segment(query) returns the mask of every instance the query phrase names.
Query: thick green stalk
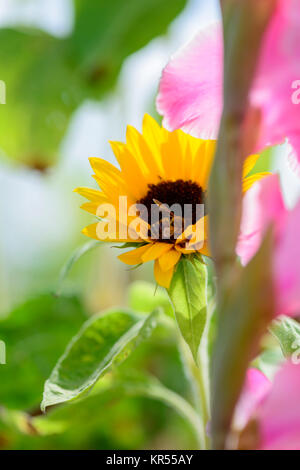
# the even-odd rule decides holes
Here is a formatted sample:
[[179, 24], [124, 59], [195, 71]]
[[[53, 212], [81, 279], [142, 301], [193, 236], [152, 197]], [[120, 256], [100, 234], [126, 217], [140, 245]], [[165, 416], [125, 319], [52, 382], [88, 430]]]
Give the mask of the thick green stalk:
[[259, 113], [249, 112], [249, 94], [258, 60], [263, 35], [275, 5], [275, 0], [222, 0], [224, 35], [224, 104], [218, 140], [218, 145], [210, 179], [209, 198], [210, 222], [210, 244], [217, 271], [219, 283], [219, 289], [226, 290], [234, 284], [237, 275], [234, 269], [235, 263], [235, 248], [240, 227], [242, 192], [242, 177], [243, 163], [249, 148], [254, 147], [259, 121]]
[[[216, 268], [219, 300], [218, 311], [221, 316], [213, 361], [212, 406], [212, 435], [214, 448], [224, 449], [228, 435], [235, 404], [239, 396], [249, 361], [272, 312], [272, 303], [263, 294], [261, 285], [256, 285], [257, 273], [251, 270], [243, 272], [237, 264], [235, 250], [240, 227], [242, 200], [242, 175], [244, 158], [254, 148], [259, 125], [259, 112], [249, 108], [249, 95], [258, 61], [264, 33], [276, 5], [276, 0], [221, 0], [224, 31], [224, 104], [218, 140], [218, 144], [209, 186], [210, 244]], [[271, 293], [269, 265], [270, 255], [267, 249], [262, 252], [258, 267], [264, 266], [266, 273], [263, 279], [266, 292]]]

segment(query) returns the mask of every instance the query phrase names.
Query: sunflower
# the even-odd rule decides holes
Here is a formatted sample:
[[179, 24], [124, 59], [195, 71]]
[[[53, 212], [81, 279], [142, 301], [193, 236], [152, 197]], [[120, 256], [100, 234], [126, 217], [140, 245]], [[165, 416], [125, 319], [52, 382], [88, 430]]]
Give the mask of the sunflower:
[[[128, 265], [137, 265], [154, 260], [154, 273], [157, 283], [167, 288], [170, 284], [174, 270], [181, 257], [193, 254], [210, 256], [208, 244], [208, 215], [206, 211], [206, 202], [208, 182], [216, 146], [216, 140], [204, 140], [192, 137], [180, 130], [169, 132], [148, 115], [144, 116], [142, 134], [131, 126], [127, 126], [126, 143], [110, 142], [113, 151], [119, 164], [120, 169], [103, 159], [90, 157], [90, 163], [95, 173], [94, 177], [101, 190], [80, 187], [74, 190], [89, 200], [80, 207], [101, 219], [83, 229], [84, 235], [99, 240], [113, 242], [125, 242], [123, 247], [134, 247], [119, 256], [120, 260]], [[259, 155], [250, 155], [245, 161], [243, 173], [243, 192], [247, 191], [254, 182], [264, 177], [267, 173], [259, 173], [248, 176], [254, 166]], [[155, 207], [159, 208], [159, 217], [153, 224], [145, 215]], [[179, 215], [170, 209], [174, 204], [184, 212], [184, 208], [188, 206], [192, 208], [189, 212], [189, 217]], [[204, 208], [200, 215], [195, 208], [199, 206]], [[132, 214], [132, 207], [136, 209], [136, 213]], [[163, 224], [168, 221], [168, 227]], [[113, 207], [112, 212], [107, 209]], [[107, 213], [104, 218], [103, 211]]]

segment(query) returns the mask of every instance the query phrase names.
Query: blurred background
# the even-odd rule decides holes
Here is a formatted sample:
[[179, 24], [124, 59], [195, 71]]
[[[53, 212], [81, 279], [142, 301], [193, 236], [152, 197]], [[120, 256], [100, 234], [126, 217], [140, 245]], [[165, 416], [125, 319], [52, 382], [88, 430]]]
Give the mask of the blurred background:
[[[192, 431], [180, 416], [158, 401], [128, 394], [116, 388], [112, 394], [108, 377], [99, 391], [84, 400], [49, 412], [48, 416], [41, 416], [39, 409], [44, 382], [69, 341], [88, 316], [107, 308], [119, 305], [150, 311], [159, 298], [170, 308], [161, 291], [155, 298], [151, 264], [130, 271], [117, 260], [118, 249], [101, 245], [87, 253], [74, 264], [65, 280], [59, 281], [61, 269], [77, 247], [87, 242], [80, 229], [94, 220], [79, 209], [82, 199], [71, 191], [77, 186], [94, 186], [88, 158], [98, 156], [115, 163], [108, 140], [124, 140], [127, 123], [140, 128], [145, 111], [160, 120], [155, 110], [155, 98], [161, 71], [173, 53], [193, 37], [200, 28], [218, 20], [220, 14], [217, 0], [66, 0], [0, 0], [0, 79], [6, 84], [6, 104], [0, 104], [0, 338], [7, 343], [7, 365], [0, 365], [0, 448], [17, 449], [52, 449], [75, 448], [86, 449], [193, 448], [195, 441]], [[187, 378], [183, 374], [176, 333], [158, 329], [121, 367], [121, 371], [145, 369], [151, 371], [164, 384], [183, 395], [188, 394]], [[265, 169], [280, 170], [288, 204], [292, 206], [299, 194], [299, 178], [291, 168], [288, 145], [284, 145], [275, 151], [268, 151], [260, 164]]]

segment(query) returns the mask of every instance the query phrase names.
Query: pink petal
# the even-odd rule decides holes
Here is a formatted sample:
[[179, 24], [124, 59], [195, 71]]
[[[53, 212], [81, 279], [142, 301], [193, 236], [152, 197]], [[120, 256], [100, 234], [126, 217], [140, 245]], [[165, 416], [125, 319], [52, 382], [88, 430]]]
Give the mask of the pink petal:
[[[174, 56], [163, 72], [157, 99], [157, 109], [164, 117], [164, 125], [171, 130], [180, 128], [197, 137], [208, 138], [216, 138], [222, 109], [222, 98], [223, 40], [221, 25], [214, 25], [207, 28], [198, 34], [196, 38]], [[252, 91], [250, 97], [250, 106], [260, 109], [262, 117], [260, 133], [255, 151], [259, 150], [270, 144], [274, 145], [283, 142], [287, 137], [294, 147], [300, 161], [300, 104], [293, 104], [292, 99], [293, 90], [292, 84], [295, 80], [300, 79], [300, 10], [298, 0], [278, 0], [278, 4], [265, 35]]]
[[270, 450], [300, 450], [300, 402], [299, 398], [300, 394], [300, 367], [288, 361], [276, 375], [271, 391], [258, 410], [257, 415], [260, 425], [261, 449]]
[[177, 52], [163, 71], [156, 103], [158, 112], [164, 116], [163, 125], [171, 130], [181, 128], [194, 136], [204, 138], [216, 138], [217, 136], [222, 106], [222, 81], [223, 59], [222, 29], [220, 24], [214, 24], [204, 29], [186, 46]]
[[292, 103], [292, 83], [300, 77], [300, 10], [298, 0], [279, 0], [278, 5], [265, 35], [257, 71], [256, 77], [251, 96], [251, 105], [260, 108], [262, 113], [262, 124], [258, 148], [262, 148], [268, 144], [279, 144], [288, 136], [300, 159], [300, 141], [298, 137], [300, 130], [300, 105]]
[[273, 384], [259, 371], [255, 369], [248, 370], [243, 391], [235, 411], [234, 426], [235, 430], [242, 430], [247, 424], [250, 418], [254, 418], [258, 421], [259, 427], [259, 448], [263, 450], [300, 450], [300, 402], [299, 398], [300, 390], [300, 366], [287, 361], [277, 373]]
[[285, 208], [280, 189], [279, 179], [277, 175], [272, 175], [254, 184], [244, 196], [241, 229], [236, 251], [243, 265], [247, 264], [259, 248], [267, 227], [272, 223], [275, 237], [275, 242], [272, 267], [274, 284], [274, 291], [276, 295], [276, 315], [300, 315], [300, 245], [299, 241], [300, 227], [300, 202], [291, 212]]
[[254, 368], [250, 368], [247, 372], [246, 378], [243, 390], [235, 411], [234, 422], [234, 428], [237, 430], [242, 430], [247, 424], [252, 415], [254, 414], [258, 406], [264, 399], [268, 394], [272, 386], [271, 382], [269, 380], [263, 373], [258, 370]]
[[246, 193], [243, 200], [243, 210], [240, 234], [236, 250], [241, 259], [242, 264], [246, 265], [256, 252], [260, 245], [266, 230], [270, 223], [274, 222], [278, 228], [283, 225], [283, 220], [286, 216], [286, 212], [280, 189], [280, 184], [278, 175], [271, 175], [254, 184]]
[[295, 315], [300, 315], [300, 201], [295, 209], [289, 212], [287, 216], [283, 233], [275, 247], [274, 266], [275, 291], [277, 292], [277, 310], [278, 314]]

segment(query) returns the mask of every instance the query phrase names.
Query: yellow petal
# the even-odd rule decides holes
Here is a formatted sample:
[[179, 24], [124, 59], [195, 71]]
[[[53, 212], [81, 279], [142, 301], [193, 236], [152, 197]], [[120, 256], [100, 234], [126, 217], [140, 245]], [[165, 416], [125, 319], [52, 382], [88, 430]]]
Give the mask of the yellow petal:
[[90, 201], [94, 201], [97, 202], [97, 201], [101, 202], [105, 200], [107, 200], [105, 195], [101, 191], [89, 188], [83, 187], [79, 187], [73, 190], [82, 196], [86, 198]]
[[143, 120], [143, 135], [145, 139], [150, 147], [150, 148], [154, 148], [158, 151], [159, 151], [159, 147], [165, 138], [167, 131], [159, 126], [155, 119], [148, 114], [145, 114]]
[[255, 165], [257, 161], [260, 156], [259, 154], [253, 154], [255, 155], [251, 155], [246, 158], [243, 167], [243, 178], [244, 178], [248, 175]]
[[102, 220], [97, 223], [97, 237], [101, 240], [107, 242], [122, 242], [120, 243], [128, 242], [142, 243], [144, 240], [140, 239], [137, 234], [130, 231], [126, 225], [119, 224], [115, 219], [107, 220]]
[[191, 163], [192, 169], [192, 180], [196, 180], [200, 185], [201, 186], [202, 181], [201, 177], [202, 179], [201, 171], [205, 161], [205, 149], [206, 147], [205, 140], [199, 139], [199, 144], [197, 150], [194, 146], [194, 151], [192, 165]]
[[146, 262], [154, 260], [158, 258], [164, 254], [172, 249], [173, 245], [169, 243], [166, 243], [154, 242], [151, 247], [142, 257], [143, 262]]
[[132, 216], [128, 216], [128, 222], [127, 224], [129, 233], [132, 234], [138, 234], [143, 240], [148, 241], [149, 237], [148, 232], [149, 234], [150, 225], [145, 221], [139, 217], [137, 215], [136, 217]]
[[168, 133], [168, 140], [161, 145], [161, 157], [165, 175], [168, 180], [172, 180], [174, 181], [183, 177], [183, 172], [184, 168], [183, 161], [183, 155], [181, 142], [182, 142], [179, 130], [177, 130]]
[[186, 248], [186, 245], [180, 246], [182, 245], [175, 245], [175, 247], [176, 251], [177, 251], [182, 254], [190, 254], [195, 252], [196, 251], [191, 248]]
[[177, 239], [176, 244], [182, 244], [182, 242], [186, 240], [192, 242], [190, 243], [195, 242], [197, 237], [198, 237], [200, 232], [204, 236], [200, 238], [204, 240], [208, 238], [208, 234], [209, 230], [208, 225], [209, 219], [207, 215], [204, 215], [206, 216], [200, 218], [194, 225], [189, 225], [184, 231]]
[[208, 240], [205, 240], [203, 247], [199, 250], [198, 251], [205, 256], [210, 257], [211, 257], [211, 254], [208, 243]]
[[175, 248], [176, 250], [182, 254], [186, 254], [188, 255], [192, 253], [198, 252], [204, 255], [204, 256], [211, 257], [211, 253], [209, 249], [208, 242], [208, 240], [205, 240], [202, 247], [200, 248], [196, 247], [198, 246], [196, 244], [193, 248], [193, 245], [187, 247], [185, 246], [176, 245]]
[[243, 180], [243, 188], [242, 186], [243, 193], [244, 193], [251, 188], [252, 185], [256, 182], [271, 174], [272, 173], [267, 172], [263, 172], [261, 173], [257, 173], [248, 177]]
[[149, 182], [153, 183], [157, 182], [161, 173], [162, 166], [161, 163], [161, 159], [155, 155], [155, 151], [152, 152], [144, 137], [132, 126], [127, 126], [126, 139], [128, 147], [130, 151], [135, 157], [139, 165], [143, 170], [144, 175]]
[[169, 288], [172, 278], [174, 270], [174, 267], [167, 271], [162, 271], [159, 261], [160, 260], [156, 260], [154, 264], [154, 275], [157, 283], [163, 287], [168, 288]]
[[135, 249], [122, 254], [118, 257], [120, 260], [126, 264], [131, 265], [135, 265], [143, 263], [143, 261], [142, 256], [150, 249], [151, 249], [152, 244], [148, 244], [141, 247], [139, 247]]
[[113, 196], [124, 195], [128, 195], [132, 200], [132, 196], [125, 182], [122, 174], [120, 170], [106, 160], [99, 158], [93, 158], [89, 158], [92, 169], [96, 172], [94, 177], [99, 185], [103, 191], [108, 197], [113, 198]]
[[[103, 228], [103, 232], [106, 225], [107, 225], [108, 229], [103, 237], [98, 234], [98, 238], [104, 241], [115, 241], [126, 242], [124, 241], [140, 242], [144, 240], [148, 240], [148, 235], [149, 225], [141, 219], [134, 217], [127, 216], [127, 213], [122, 213], [121, 208], [109, 205], [108, 208], [104, 207], [101, 202], [90, 202], [80, 205], [82, 209], [94, 215], [99, 216], [102, 220], [98, 222]], [[134, 226], [132, 222], [133, 218], [137, 222]], [[111, 207], [112, 209], [111, 213], [108, 209]], [[112, 228], [109, 229], [109, 223]], [[99, 212], [102, 207], [103, 211]]]
[[197, 154], [193, 160], [193, 165], [194, 167], [193, 172], [194, 178], [198, 183], [204, 190], [207, 188], [209, 177], [211, 172], [211, 168], [213, 163], [216, 146], [216, 140], [203, 140], [201, 144]]
[[128, 205], [133, 204], [135, 200], [124, 181], [118, 181], [114, 176], [103, 173], [102, 175], [98, 174], [92, 175], [101, 189], [106, 198], [116, 205], [118, 205], [120, 196], [127, 196], [128, 200]]
[[[133, 242], [140, 243], [144, 241], [140, 238], [136, 239], [137, 238], [131, 238], [129, 233], [127, 237], [120, 234], [119, 227], [116, 223], [116, 230], [114, 230], [114, 226], [111, 230], [109, 222], [103, 221], [99, 221], [88, 226], [83, 229], [82, 233], [87, 236], [94, 239], [104, 241], [109, 243], [118, 242], [116, 243]], [[102, 238], [101, 231], [106, 234]], [[125, 229], [126, 231], [126, 226]]]
[[[179, 252], [183, 254], [190, 254], [197, 251], [205, 255], [206, 256], [210, 256], [210, 252], [208, 246], [209, 222], [209, 217], [206, 215], [197, 221], [195, 225], [190, 225], [177, 240], [175, 245], [175, 249]], [[201, 232], [202, 237], [198, 237]]]
[[[191, 148], [189, 144], [191, 137], [183, 132], [182, 130], [178, 129], [177, 131], [177, 138], [179, 145], [178, 152], [181, 156], [179, 165], [180, 169], [180, 174], [176, 177], [186, 180], [190, 179], [190, 171], [192, 159], [191, 154]], [[170, 156], [171, 160], [173, 159], [172, 154]]]
[[100, 204], [102, 203], [100, 202], [89, 202], [81, 205], [80, 208], [94, 215], [96, 215]]
[[94, 239], [99, 240], [98, 236], [97, 235], [96, 228], [97, 230], [97, 222], [86, 227], [82, 230], [82, 233], [87, 236]]
[[174, 249], [172, 249], [172, 250], [165, 253], [158, 259], [160, 266], [162, 271], [168, 271], [173, 268], [177, 264], [182, 254]]
[[198, 152], [202, 142], [202, 140], [200, 139], [195, 138], [191, 136], [188, 136], [188, 140], [187, 145], [185, 149], [184, 162], [184, 171], [183, 178], [186, 180], [190, 180], [194, 181], [195, 180], [194, 175], [194, 158], [195, 156]]
[[95, 173], [100, 175], [104, 173], [114, 176], [117, 180], [121, 178], [121, 173], [119, 169], [118, 169], [108, 161], [101, 158], [94, 157], [90, 157], [89, 160], [91, 166]]
[[149, 115], [145, 113], [143, 121], [143, 135], [144, 139], [152, 154], [157, 166], [159, 170], [159, 174], [162, 178], [165, 176], [162, 164], [161, 155], [161, 144], [166, 140], [167, 136], [167, 131], [159, 126], [157, 122]]
[[120, 193], [115, 183], [112, 179], [105, 177], [105, 175], [100, 176], [98, 175], [92, 175], [95, 180], [105, 195], [107, 199], [116, 205], [119, 197]]
[[122, 175], [127, 185], [130, 189], [134, 197], [138, 200], [142, 198], [147, 192], [148, 184], [142, 169], [139, 165], [134, 156], [129, 150], [125, 144], [111, 140], [110, 144], [113, 151], [118, 161], [122, 171]]

